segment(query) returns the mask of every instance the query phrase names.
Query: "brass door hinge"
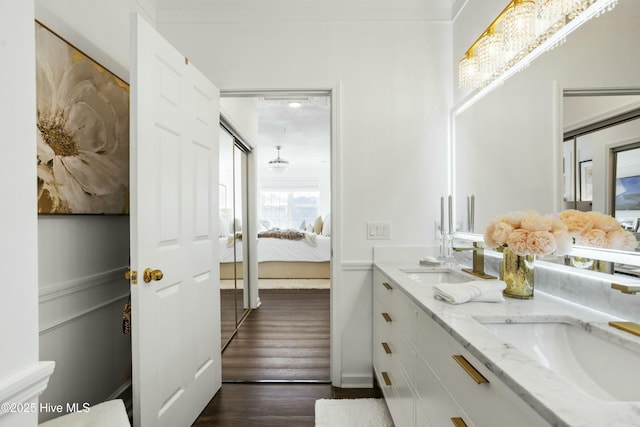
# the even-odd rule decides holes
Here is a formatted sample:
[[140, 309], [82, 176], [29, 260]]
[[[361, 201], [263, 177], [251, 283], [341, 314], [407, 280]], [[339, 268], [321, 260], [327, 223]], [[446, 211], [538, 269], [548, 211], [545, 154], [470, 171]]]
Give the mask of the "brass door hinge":
[[132, 285], [136, 285], [137, 283], [137, 271], [135, 270], [129, 270], [125, 272], [125, 277], [128, 281], [129, 279]]

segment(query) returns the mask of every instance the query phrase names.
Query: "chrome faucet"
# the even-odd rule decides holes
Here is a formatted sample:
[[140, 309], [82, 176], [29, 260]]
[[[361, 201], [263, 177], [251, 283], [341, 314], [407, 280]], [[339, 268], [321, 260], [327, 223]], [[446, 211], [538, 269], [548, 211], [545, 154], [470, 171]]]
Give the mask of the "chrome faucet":
[[484, 268], [484, 248], [481, 242], [474, 242], [472, 247], [454, 247], [453, 250], [457, 252], [466, 251], [473, 251], [472, 264], [472, 269], [462, 269], [462, 270], [475, 276], [484, 279], [496, 279], [497, 277], [485, 273]]

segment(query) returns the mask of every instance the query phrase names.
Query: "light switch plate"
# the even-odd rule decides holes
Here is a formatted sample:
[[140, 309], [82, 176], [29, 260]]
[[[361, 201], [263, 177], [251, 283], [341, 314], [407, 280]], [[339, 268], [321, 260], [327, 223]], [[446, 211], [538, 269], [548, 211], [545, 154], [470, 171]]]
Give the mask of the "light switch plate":
[[367, 239], [372, 240], [387, 240], [391, 239], [391, 223], [387, 222], [367, 222]]

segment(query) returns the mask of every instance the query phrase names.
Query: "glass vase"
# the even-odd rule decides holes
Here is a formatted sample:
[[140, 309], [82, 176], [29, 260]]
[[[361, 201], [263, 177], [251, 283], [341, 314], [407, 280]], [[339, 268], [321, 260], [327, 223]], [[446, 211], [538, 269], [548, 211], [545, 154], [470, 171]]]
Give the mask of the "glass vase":
[[501, 271], [501, 279], [506, 282], [506, 287], [503, 293], [504, 297], [523, 299], [529, 299], [533, 298], [534, 292], [534, 267], [535, 255], [516, 255], [510, 248], [505, 248], [503, 252], [503, 261]]

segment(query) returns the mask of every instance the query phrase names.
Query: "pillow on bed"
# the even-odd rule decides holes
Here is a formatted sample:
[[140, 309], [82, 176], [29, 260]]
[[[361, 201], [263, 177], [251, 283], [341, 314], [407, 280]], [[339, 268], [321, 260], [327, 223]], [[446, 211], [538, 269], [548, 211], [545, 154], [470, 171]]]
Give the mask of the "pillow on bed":
[[260, 230], [258, 231], [266, 231], [270, 229], [271, 228], [271, 224], [270, 221], [262, 219], [264, 220], [258, 220]]
[[313, 231], [315, 234], [319, 234], [322, 232], [323, 222], [322, 217], [320, 216], [318, 216], [315, 221], [314, 224]]
[[327, 214], [324, 219], [322, 228], [321, 233], [322, 235], [326, 236], [330, 236], [331, 234], [331, 214]]
[[306, 231], [307, 227], [306, 223], [306, 219], [305, 221], [304, 219], [300, 225], [299, 229], [303, 231]]
[[225, 237], [229, 235], [230, 225], [229, 218], [227, 215], [220, 213], [219, 218], [219, 237]]

